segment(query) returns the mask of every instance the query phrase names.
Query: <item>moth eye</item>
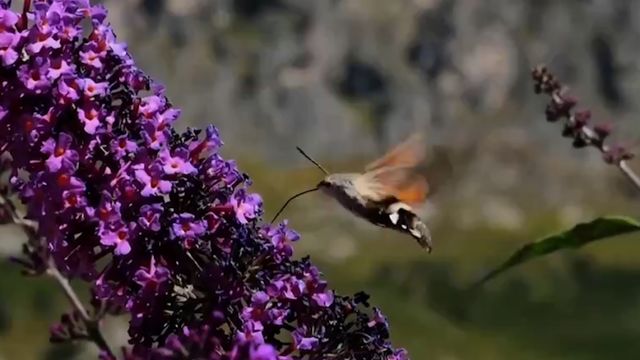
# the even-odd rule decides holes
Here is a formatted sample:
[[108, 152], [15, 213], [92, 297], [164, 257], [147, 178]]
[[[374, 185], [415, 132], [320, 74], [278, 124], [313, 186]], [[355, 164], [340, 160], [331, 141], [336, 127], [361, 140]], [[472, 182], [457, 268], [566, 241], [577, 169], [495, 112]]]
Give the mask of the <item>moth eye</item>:
[[396, 225], [399, 219], [399, 214], [396, 212], [389, 214], [390, 221], [391, 219], [392, 224]]

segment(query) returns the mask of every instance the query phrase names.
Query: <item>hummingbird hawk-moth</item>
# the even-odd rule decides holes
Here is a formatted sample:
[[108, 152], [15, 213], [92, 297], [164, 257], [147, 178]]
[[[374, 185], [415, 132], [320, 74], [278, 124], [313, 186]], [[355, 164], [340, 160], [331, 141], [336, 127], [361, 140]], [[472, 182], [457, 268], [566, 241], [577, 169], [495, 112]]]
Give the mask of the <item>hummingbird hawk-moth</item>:
[[354, 214], [367, 220], [375, 225], [396, 230], [411, 235], [429, 253], [432, 249], [432, 243], [429, 229], [415, 212], [414, 208], [426, 200], [429, 188], [426, 178], [420, 170], [425, 158], [426, 150], [421, 136], [414, 135], [378, 159], [367, 165], [362, 173], [330, 173], [298, 147], [299, 152], [326, 174], [325, 178], [314, 188], [304, 191], [293, 196], [284, 204], [274, 217], [273, 222], [289, 203], [299, 196], [318, 190], [335, 199], [345, 208]]

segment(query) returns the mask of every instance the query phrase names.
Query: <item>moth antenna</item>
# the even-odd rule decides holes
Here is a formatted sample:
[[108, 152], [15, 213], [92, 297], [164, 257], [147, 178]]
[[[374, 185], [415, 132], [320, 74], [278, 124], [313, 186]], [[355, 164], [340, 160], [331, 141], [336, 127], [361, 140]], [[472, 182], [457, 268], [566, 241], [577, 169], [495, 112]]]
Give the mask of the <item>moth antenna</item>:
[[299, 147], [297, 145], [296, 149], [306, 158], [317, 167], [326, 175], [329, 175], [330, 173], [316, 161], [313, 159], [308, 155]]
[[273, 223], [277, 218], [284, 210], [288, 205], [290, 202], [296, 198], [305, 194], [319, 190], [317, 187], [315, 188], [309, 189], [296, 194], [289, 198], [278, 211], [271, 221], [270, 223]]

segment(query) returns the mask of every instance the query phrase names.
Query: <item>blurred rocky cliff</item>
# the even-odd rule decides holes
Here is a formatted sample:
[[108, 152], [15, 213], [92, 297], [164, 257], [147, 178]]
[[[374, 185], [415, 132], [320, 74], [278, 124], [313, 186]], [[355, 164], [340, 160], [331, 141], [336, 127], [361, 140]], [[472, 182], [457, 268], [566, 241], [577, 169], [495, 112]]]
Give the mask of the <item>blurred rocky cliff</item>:
[[481, 193], [513, 197], [513, 192], [529, 189], [524, 196], [539, 196], [547, 202], [566, 203], [568, 198], [583, 199], [602, 187], [597, 174], [611, 174], [595, 152], [573, 150], [561, 136], [558, 124], [545, 124], [542, 100], [532, 95], [529, 68], [541, 62], [547, 63], [595, 113], [596, 120], [611, 121], [630, 146], [638, 137], [636, 97], [640, 97], [638, 71], [639, 48], [634, 44], [640, 34], [640, 3], [636, 1], [579, 0], [563, 1], [537, 0], [320, 0], [106, 0], [115, 27], [130, 47], [143, 68], [167, 87], [171, 99], [184, 110], [183, 124], [201, 125], [212, 122], [219, 127], [228, 145], [225, 151], [233, 157], [247, 156], [276, 168], [301, 166], [305, 163], [292, 148], [299, 144], [324, 161], [339, 160], [350, 156], [371, 157], [413, 130], [426, 130], [431, 144], [444, 145], [456, 151], [455, 164], [462, 182], [455, 190], [460, 198]]

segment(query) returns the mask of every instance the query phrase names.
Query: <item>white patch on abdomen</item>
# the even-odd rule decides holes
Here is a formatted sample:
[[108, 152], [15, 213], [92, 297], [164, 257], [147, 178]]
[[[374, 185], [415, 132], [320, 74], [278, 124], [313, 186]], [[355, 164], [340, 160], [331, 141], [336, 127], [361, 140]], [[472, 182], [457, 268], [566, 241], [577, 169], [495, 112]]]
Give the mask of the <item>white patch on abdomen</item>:
[[[412, 213], [413, 212], [410, 206], [402, 202], [396, 202], [388, 206], [386, 211], [392, 224], [396, 226], [399, 220], [399, 210], [403, 209]], [[401, 228], [404, 230], [408, 230], [406, 224], [401, 224]]]
[[392, 224], [396, 225], [399, 219], [399, 214], [397, 212], [393, 212], [389, 215], [390, 221], [391, 219]]

